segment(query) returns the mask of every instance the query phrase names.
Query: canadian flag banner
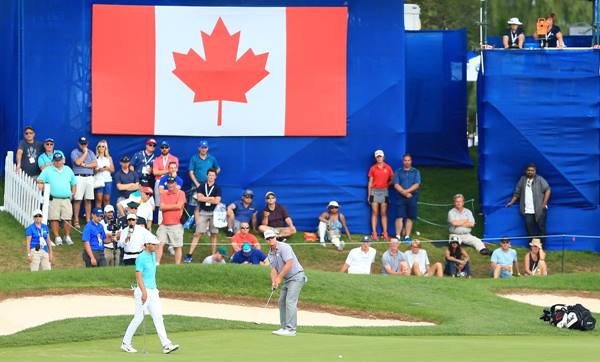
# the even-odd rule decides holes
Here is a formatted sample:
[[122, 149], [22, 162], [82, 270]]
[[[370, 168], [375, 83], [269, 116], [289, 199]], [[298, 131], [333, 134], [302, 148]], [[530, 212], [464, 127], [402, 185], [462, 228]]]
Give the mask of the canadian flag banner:
[[92, 38], [92, 133], [98, 134], [172, 135], [193, 136], [346, 136], [346, 69], [347, 7], [207, 7], [106, 5], [94, 4], [93, 9]]

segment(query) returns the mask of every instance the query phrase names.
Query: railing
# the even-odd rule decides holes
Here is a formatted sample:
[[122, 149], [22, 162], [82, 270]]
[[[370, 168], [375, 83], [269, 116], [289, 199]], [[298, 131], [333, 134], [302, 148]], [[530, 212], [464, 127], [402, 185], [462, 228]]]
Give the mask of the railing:
[[49, 184], [45, 184], [43, 192], [39, 189], [34, 178], [28, 175], [22, 170], [17, 170], [16, 165], [13, 161], [13, 152], [8, 150], [5, 160], [5, 171], [4, 206], [0, 206], [0, 211], [5, 211], [11, 214], [19, 223], [25, 227], [29, 226], [33, 221], [32, 214], [34, 210], [41, 208], [43, 217], [43, 222], [47, 224], [50, 188]]

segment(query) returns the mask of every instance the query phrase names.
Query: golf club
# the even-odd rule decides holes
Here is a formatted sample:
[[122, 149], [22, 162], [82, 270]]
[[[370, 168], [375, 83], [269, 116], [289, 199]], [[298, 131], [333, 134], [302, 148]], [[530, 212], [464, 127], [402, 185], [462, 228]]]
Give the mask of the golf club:
[[272, 288], [271, 294], [270, 295], [265, 305], [265, 308], [267, 308], [274, 293], [276, 289], [277, 288]]

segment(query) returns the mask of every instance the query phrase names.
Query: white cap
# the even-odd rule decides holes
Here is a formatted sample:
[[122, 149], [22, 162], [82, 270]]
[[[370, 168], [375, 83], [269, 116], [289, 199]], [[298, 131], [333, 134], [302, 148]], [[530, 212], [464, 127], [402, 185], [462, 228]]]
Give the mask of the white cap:
[[154, 236], [152, 235], [150, 238], [144, 241], [145, 244], [152, 244], [157, 245], [159, 244], [159, 240]]
[[384, 154], [383, 150], [377, 150], [374, 152], [374, 156], [376, 157], [380, 155], [383, 156], [384, 156]]
[[38, 209], [37, 209], [33, 211], [32, 216], [41, 215], [43, 215], [42, 210]]
[[136, 214], [129, 213], [131, 214], [127, 214], [127, 220], [128, 220], [132, 219], [137, 220], [137, 218]]
[[328, 207], [338, 207], [339, 209], [339, 205], [337, 201], [330, 201], [328, 205]]
[[514, 17], [510, 19], [509, 19], [507, 23], [510, 25], [522, 25], [522, 21], [521, 23], [518, 18]]
[[277, 236], [274, 230], [270, 229], [267, 230], [263, 233], [265, 239], [272, 238], [270, 237], [275, 237]]
[[103, 213], [114, 212], [114, 207], [111, 205], [106, 205], [103, 210], [105, 212]]

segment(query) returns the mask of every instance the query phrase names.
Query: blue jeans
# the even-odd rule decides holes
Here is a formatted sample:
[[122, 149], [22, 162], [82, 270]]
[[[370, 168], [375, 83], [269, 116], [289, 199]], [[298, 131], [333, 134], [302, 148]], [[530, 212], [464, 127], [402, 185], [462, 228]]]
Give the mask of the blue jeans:
[[[457, 264], [456, 262], [447, 261], [445, 266], [444, 273], [446, 275], [450, 276], [454, 276], [458, 273], [458, 269]], [[467, 262], [464, 267], [462, 271], [467, 275], [469, 276], [471, 275], [470, 268], [470, 264], [471, 263]]]

